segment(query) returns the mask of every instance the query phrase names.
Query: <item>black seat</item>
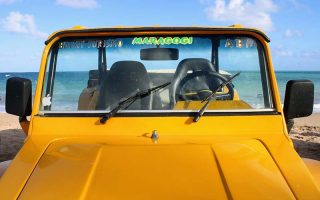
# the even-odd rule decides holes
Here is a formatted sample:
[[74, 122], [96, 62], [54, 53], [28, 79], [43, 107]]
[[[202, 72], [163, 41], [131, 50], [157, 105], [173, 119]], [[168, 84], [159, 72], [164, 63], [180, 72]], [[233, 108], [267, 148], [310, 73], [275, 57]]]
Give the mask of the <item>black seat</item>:
[[99, 85], [99, 71], [97, 70], [89, 70], [89, 79], [87, 83], [87, 88], [92, 88]]
[[[139, 91], [147, 89], [151, 87], [151, 83], [146, 70], [143, 64], [139, 62], [135, 61], [120, 61], [113, 64], [110, 70], [102, 81], [100, 89], [100, 93], [97, 104], [96, 109], [99, 110], [112, 109], [111, 107], [116, 106], [120, 99], [125, 98], [136, 93], [139, 89]], [[148, 110], [152, 108], [152, 96], [148, 96], [136, 101], [127, 109], [136, 110]]]
[[173, 78], [173, 80], [171, 84], [170, 98], [171, 106], [174, 106], [177, 100], [176, 99], [176, 91], [183, 78], [187, 75], [189, 71], [195, 72], [196, 71], [204, 71], [215, 72], [214, 66], [213, 65], [209, 60], [202, 58], [189, 58], [183, 60], [179, 63]]

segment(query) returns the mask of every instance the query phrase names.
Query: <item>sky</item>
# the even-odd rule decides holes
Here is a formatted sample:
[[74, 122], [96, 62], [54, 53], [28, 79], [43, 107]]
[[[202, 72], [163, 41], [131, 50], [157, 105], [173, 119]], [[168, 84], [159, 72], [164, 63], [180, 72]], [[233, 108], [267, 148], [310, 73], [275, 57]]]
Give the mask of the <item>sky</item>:
[[320, 1], [294, 0], [175, 0], [148, 1], [144, 0], [29, 0], [0, 0], [0, 72], [25, 72], [38, 71], [45, 40], [49, 34], [57, 30], [72, 27], [76, 25], [82, 25], [88, 27], [104, 27], [120, 25], [133, 26], [150, 26], [154, 25], [171, 26], [190, 26], [194, 25], [213, 26], [228, 26], [234, 24], [241, 24], [247, 27], [254, 27], [264, 30], [271, 39], [270, 45], [274, 68], [278, 71], [320, 71], [320, 40], [317, 33], [320, 29]]

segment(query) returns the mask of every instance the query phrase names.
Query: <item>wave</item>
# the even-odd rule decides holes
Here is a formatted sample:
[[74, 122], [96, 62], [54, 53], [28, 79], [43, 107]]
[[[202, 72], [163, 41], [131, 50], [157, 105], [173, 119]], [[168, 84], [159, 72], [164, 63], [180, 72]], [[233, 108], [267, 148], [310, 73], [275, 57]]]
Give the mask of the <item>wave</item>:
[[316, 113], [320, 113], [320, 104], [314, 104], [313, 112]]
[[5, 105], [0, 105], [0, 113], [5, 113]]

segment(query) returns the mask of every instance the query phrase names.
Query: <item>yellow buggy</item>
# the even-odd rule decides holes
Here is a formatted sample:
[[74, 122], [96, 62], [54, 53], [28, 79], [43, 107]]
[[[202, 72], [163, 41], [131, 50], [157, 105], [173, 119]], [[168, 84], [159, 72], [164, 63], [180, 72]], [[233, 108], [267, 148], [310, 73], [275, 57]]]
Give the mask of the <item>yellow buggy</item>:
[[118, 27], [90, 29], [83, 27], [77, 27], [53, 33], [45, 43], [36, 89], [32, 105], [31, 80], [15, 77], [7, 79], [6, 112], [20, 117], [20, 123], [27, 137], [22, 148], [0, 179], [0, 199], [203, 199], [320, 199], [320, 161], [299, 158], [288, 135], [288, 126], [293, 118], [311, 115], [313, 107], [313, 82], [306, 80], [293, 80], [288, 82], [284, 104], [282, 108], [268, 44], [271, 40], [259, 30], [238, 26], [225, 27]]

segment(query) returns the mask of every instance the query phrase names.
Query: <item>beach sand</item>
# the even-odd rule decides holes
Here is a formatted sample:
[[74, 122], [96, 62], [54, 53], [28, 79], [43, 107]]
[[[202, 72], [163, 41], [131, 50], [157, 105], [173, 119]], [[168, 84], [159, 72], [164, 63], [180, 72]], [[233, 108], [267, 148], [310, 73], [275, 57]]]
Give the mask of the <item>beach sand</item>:
[[[302, 157], [320, 160], [320, 112], [309, 117], [303, 118], [295, 119], [295, 124], [289, 136], [292, 138], [295, 148], [300, 155]], [[25, 138], [25, 135], [21, 129], [18, 122], [18, 117], [10, 115], [4, 113], [0, 113], [0, 162], [6, 160], [13, 159], [16, 154], [22, 146]]]
[[296, 150], [299, 154], [302, 157], [320, 160], [320, 113], [317, 113], [312, 115], [308, 117], [295, 119], [295, 123], [294, 126], [289, 135], [293, 141]]
[[0, 113], [0, 162], [3, 161], [13, 159], [16, 154], [20, 149], [24, 143], [25, 135], [21, 129], [21, 128], [18, 121], [18, 117], [16, 116], [11, 115], [3, 113]]

